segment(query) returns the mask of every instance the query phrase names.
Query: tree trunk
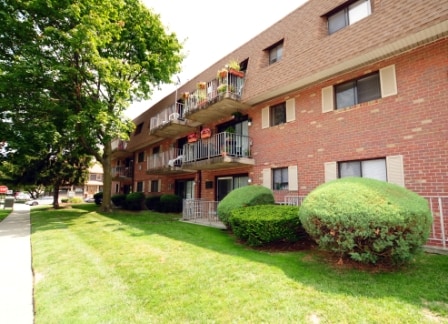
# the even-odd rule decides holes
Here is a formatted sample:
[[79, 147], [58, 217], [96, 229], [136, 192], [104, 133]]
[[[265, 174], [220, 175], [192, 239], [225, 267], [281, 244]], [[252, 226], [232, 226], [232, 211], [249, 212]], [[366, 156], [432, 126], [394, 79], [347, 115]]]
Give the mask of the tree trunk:
[[103, 169], [103, 197], [101, 207], [101, 211], [105, 212], [109, 212], [112, 210], [111, 203], [111, 189], [112, 183], [111, 160], [111, 156], [112, 152], [111, 143], [109, 140], [104, 147], [104, 152], [102, 157], [101, 162]]
[[54, 209], [58, 209], [60, 207], [59, 204], [59, 187], [60, 189], [59, 183], [58, 183], [54, 185], [53, 196], [53, 205]]

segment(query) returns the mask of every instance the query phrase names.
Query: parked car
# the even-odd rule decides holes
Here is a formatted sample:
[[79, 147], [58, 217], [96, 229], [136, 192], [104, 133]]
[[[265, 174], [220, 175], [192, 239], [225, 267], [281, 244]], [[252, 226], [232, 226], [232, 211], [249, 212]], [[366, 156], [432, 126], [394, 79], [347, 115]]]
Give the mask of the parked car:
[[28, 201], [27, 201], [24, 203], [31, 206], [44, 205], [52, 205], [54, 200], [52, 196], [43, 196], [36, 199], [32, 199]]
[[17, 192], [15, 196], [15, 199], [18, 200], [30, 200], [31, 198], [29, 194], [27, 193], [21, 192]]

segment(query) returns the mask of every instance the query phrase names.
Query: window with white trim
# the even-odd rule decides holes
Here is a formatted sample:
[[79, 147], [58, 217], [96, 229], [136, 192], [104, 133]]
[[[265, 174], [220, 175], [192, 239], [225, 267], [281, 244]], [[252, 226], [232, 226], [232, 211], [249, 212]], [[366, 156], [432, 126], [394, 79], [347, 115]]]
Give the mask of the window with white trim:
[[269, 55], [269, 65], [273, 64], [281, 60], [282, 59], [283, 49], [283, 41], [281, 41], [268, 49]]
[[139, 163], [144, 162], [144, 158], [145, 156], [144, 151], [140, 152], [138, 154], [137, 162]]
[[272, 186], [273, 190], [288, 190], [288, 168], [275, 168], [277, 169], [272, 169]]
[[286, 121], [286, 106], [285, 102], [276, 105], [270, 106], [270, 126], [274, 126], [285, 123]]
[[359, 177], [370, 178], [383, 181], [387, 181], [386, 163], [386, 159], [382, 158], [381, 159], [377, 159], [356, 161], [338, 162], [339, 172], [339, 178], [350, 177]]
[[371, 7], [370, 0], [359, 0], [357, 1], [350, 1], [346, 3], [341, 7], [339, 7], [334, 10], [327, 15], [328, 25], [328, 33], [332, 34], [338, 31], [363, 19], [371, 14]]
[[324, 113], [339, 109], [347, 108], [360, 103], [395, 95], [398, 93], [396, 80], [395, 65], [392, 65], [382, 68], [378, 71], [343, 83], [338, 85], [332, 85], [322, 88], [322, 112]]
[[144, 192], [144, 183], [142, 181], [138, 181], [137, 184], [136, 192]]
[[150, 192], [159, 192], [159, 182], [161, 181], [157, 180], [151, 180], [150, 183]]
[[351, 161], [333, 162], [327, 162], [324, 164], [325, 182], [331, 181], [340, 178], [351, 176], [355, 176], [371, 178], [396, 184], [404, 187], [405, 183], [404, 178], [403, 155], [395, 155], [393, 156], [388, 156], [384, 158], [376, 159]]
[[271, 106], [268, 106], [262, 109], [262, 128], [266, 128], [290, 122], [295, 120], [295, 98], [289, 99], [285, 102]]
[[262, 170], [262, 185], [272, 190], [281, 190], [298, 191], [298, 165], [291, 165], [287, 167], [277, 168], [266, 168]]
[[141, 122], [143, 123], [138, 124], [135, 129], [134, 135], [137, 135], [141, 133], [143, 128], [143, 124], [145, 123]]
[[361, 103], [381, 98], [380, 84], [379, 77], [379, 72], [376, 72], [369, 75], [337, 85], [336, 85], [334, 89], [335, 93], [336, 105], [336, 109], [340, 109], [355, 105]]

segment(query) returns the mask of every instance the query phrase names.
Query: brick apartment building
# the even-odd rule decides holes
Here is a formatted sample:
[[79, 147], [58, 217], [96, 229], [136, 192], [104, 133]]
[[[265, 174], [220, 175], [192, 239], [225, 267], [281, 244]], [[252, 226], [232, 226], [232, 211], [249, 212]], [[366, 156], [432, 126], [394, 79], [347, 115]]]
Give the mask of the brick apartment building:
[[[175, 193], [190, 201], [217, 202], [230, 191], [241, 186], [257, 184], [271, 188], [278, 202], [297, 203], [318, 185], [335, 178], [353, 175], [376, 178], [398, 184], [427, 197], [431, 204], [435, 221], [429, 245], [447, 248], [448, 219], [448, 0], [415, 1], [367, 0], [350, 1], [338, 0], [311, 0], [207, 69], [134, 119], [136, 129], [129, 142], [114, 141], [114, 177], [112, 193], [140, 191], [147, 195]], [[243, 75], [235, 75], [229, 70], [231, 60], [238, 60]], [[208, 205], [206, 213], [213, 213], [214, 207]], [[218, 74], [224, 67], [223, 76]]]

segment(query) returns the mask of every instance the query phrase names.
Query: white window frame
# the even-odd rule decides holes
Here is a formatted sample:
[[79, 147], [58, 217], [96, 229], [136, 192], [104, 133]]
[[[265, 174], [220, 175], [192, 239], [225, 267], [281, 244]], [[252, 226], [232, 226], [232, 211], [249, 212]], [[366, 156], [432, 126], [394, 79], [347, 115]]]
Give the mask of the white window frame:
[[[286, 103], [286, 123], [293, 121], [295, 121], [296, 117], [295, 112], [295, 99], [294, 98], [286, 100], [285, 105]], [[267, 106], [262, 109], [262, 121], [261, 125], [263, 129], [265, 128], [274, 127], [280, 125], [284, 124], [282, 123], [271, 126], [270, 118], [271, 114], [270, 112], [271, 108], [271, 106]]]
[[[391, 183], [405, 187], [405, 177], [404, 170], [403, 155], [394, 155], [392, 156], [386, 156], [385, 158], [386, 162], [386, 166], [387, 182]], [[334, 161], [324, 163], [324, 170], [325, 182], [329, 182], [338, 178], [338, 162]]]
[[[371, 9], [371, 4], [370, 0], [357, 0], [359, 1], [352, 2], [344, 6], [338, 10], [327, 15], [328, 30], [328, 34], [333, 34], [340, 30], [357, 22], [371, 15], [372, 10]], [[337, 17], [337, 16], [341, 17], [342, 16], [344, 20], [344, 24], [335, 29], [332, 29], [332, 18]]]
[[[384, 98], [398, 94], [397, 82], [396, 75], [395, 65], [393, 64], [380, 69], [379, 70], [380, 88], [381, 94], [381, 98]], [[335, 110], [336, 106], [335, 91], [335, 85], [331, 85], [321, 89], [322, 113], [330, 112]], [[347, 106], [346, 109], [354, 106]], [[361, 77], [356, 79], [363, 79]]]

